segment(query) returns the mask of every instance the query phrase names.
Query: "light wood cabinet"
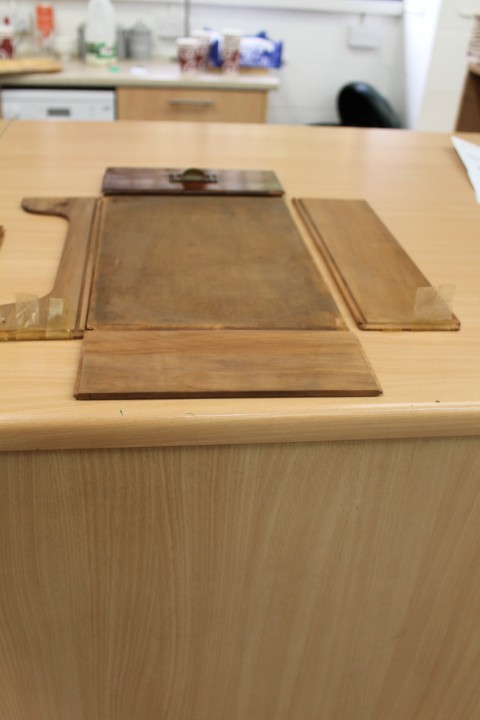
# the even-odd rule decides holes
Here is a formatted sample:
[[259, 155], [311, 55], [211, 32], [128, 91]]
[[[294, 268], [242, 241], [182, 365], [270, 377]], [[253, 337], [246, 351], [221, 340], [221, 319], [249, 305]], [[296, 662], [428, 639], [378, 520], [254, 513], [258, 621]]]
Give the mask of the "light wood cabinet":
[[[50, 291], [64, 242], [65, 220], [22, 212], [22, 197], [97, 197], [106, 167], [240, 168], [275, 171], [288, 197], [366, 198], [429, 279], [457, 286], [454, 308], [463, 325], [459, 332], [364, 332], [353, 328], [384, 389], [382, 397], [76, 401], [73, 397], [81, 346], [74, 340], [0, 343], [0, 720], [478, 720], [480, 716], [480, 253], [477, 206], [448, 134], [335, 127], [168, 123], [0, 122], [0, 165], [6, 177], [0, 196], [0, 222], [6, 230], [0, 254], [0, 302], [8, 302], [25, 289], [39, 296]], [[299, 221], [298, 227], [343, 313], [348, 313], [341, 295]], [[226, 233], [236, 231], [234, 215]]]
[[117, 120], [150, 120], [216, 122], [262, 123], [266, 122], [267, 104], [267, 92], [263, 90], [226, 90], [174, 88], [120, 87], [116, 91], [117, 111]]

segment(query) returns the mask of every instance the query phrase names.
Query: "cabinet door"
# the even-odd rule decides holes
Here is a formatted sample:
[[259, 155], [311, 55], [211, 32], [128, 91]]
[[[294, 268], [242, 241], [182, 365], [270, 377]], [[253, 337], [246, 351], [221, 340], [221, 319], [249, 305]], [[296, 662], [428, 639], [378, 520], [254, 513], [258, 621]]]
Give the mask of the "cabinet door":
[[228, 90], [151, 88], [128, 88], [117, 88], [117, 120], [156, 120], [179, 121], [264, 123], [266, 119], [267, 92], [263, 90], [244, 91]]

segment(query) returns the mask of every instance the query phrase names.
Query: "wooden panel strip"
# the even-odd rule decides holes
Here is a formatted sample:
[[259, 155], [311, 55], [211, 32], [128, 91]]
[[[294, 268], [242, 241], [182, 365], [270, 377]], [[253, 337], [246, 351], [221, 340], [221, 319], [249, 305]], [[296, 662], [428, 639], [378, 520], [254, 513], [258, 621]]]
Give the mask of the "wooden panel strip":
[[381, 389], [356, 337], [349, 332], [317, 331], [115, 331], [92, 331], [85, 334], [75, 396], [79, 399], [167, 398], [210, 397], [305, 396], [372, 396], [381, 394]]
[[244, 195], [279, 196], [283, 195], [284, 191], [274, 172], [268, 171], [226, 169], [164, 168], [110, 167], [105, 172], [102, 185], [102, 192], [107, 195], [118, 195], [122, 194], [133, 195], [163, 194], [172, 195]]
[[13, 59], [7, 58], [2, 58], [0, 64], [0, 77], [8, 75], [31, 73], [49, 73], [60, 72], [63, 68], [61, 63], [51, 58], [43, 57], [27, 57], [25, 58], [17, 58]]
[[431, 287], [429, 282], [367, 203], [360, 200], [302, 199], [293, 200], [295, 205], [317, 244], [359, 328], [363, 330], [459, 330], [460, 321], [449, 311], [445, 317], [438, 319], [433, 312], [429, 318], [427, 313], [417, 314], [416, 309], [417, 292], [419, 288]]
[[88, 279], [85, 275], [90, 251], [91, 228], [95, 214], [97, 200], [93, 198], [31, 198], [22, 200], [22, 209], [32, 213], [64, 217], [68, 222], [66, 237], [53, 288], [46, 296], [34, 299], [36, 306], [34, 321], [27, 327], [19, 327], [18, 318], [18, 302], [0, 305], [0, 340], [26, 340], [68, 338], [77, 338], [83, 336], [85, 318], [82, 312], [84, 296], [88, 291]]

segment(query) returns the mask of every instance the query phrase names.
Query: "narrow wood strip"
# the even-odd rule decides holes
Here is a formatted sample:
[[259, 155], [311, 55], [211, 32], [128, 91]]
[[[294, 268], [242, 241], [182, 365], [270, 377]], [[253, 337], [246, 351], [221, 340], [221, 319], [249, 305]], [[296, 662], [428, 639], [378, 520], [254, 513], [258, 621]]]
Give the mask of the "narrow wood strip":
[[210, 169], [199, 169], [213, 181], [199, 182], [181, 182], [175, 179], [186, 172], [188, 168], [148, 168], [126, 167], [109, 167], [105, 172], [102, 185], [102, 192], [107, 195], [118, 195], [122, 194], [133, 195], [159, 194], [176, 195], [232, 195], [277, 196], [283, 195], [284, 191], [274, 172], [262, 170]]
[[162, 398], [288, 396], [372, 396], [381, 394], [381, 389], [356, 337], [348, 332], [332, 331], [92, 331], [85, 334], [75, 396], [79, 399]]
[[51, 307], [50, 301], [58, 299], [64, 302], [69, 314], [68, 326], [60, 325], [58, 337], [82, 338], [84, 328], [81, 324], [81, 307], [85, 283], [84, 270], [90, 247], [90, 238], [96, 203], [96, 198], [30, 198], [22, 200], [22, 208], [28, 212], [45, 215], [61, 216], [68, 221], [68, 225], [65, 242], [53, 287], [49, 293], [38, 300], [38, 319], [30, 329], [18, 332], [16, 312], [18, 304], [12, 303], [0, 305], [0, 339], [6, 340], [23, 339], [55, 339], [57, 335], [50, 323], [49, 315]]
[[429, 282], [367, 203], [361, 200], [302, 199], [293, 200], [295, 205], [312, 236], [316, 242], [359, 328], [365, 330], [458, 330], [461, 324], [455, 315], [442, 319], [428, 319], [416, 316], [415, 305], [418, 288], [431, 287]]
[[0, 64], [0, 77], [13, 74], [36, 73], [51, 73], [60, 72], [63, 68], [60, 63], [51, 58], [41, 57], [28, 57], [24, 58], [2, 58]]

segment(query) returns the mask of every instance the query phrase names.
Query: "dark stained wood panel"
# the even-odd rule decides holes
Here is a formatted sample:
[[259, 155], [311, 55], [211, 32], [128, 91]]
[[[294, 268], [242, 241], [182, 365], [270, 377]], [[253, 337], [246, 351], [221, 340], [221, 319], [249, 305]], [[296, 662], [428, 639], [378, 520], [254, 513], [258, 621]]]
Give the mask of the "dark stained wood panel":
[[148, 168], [126, 167], [111, 167], [106, 170], [102, 184], [102, 192], [107, 195], [118, 195], [122, 194], [135, 195], [155, 194], [246, 195], [267, 195], [280, 196], [284, 193], [283, 189], [274, 172], [253, 170], [186, 168]]
[[76, 398], [85, 400], [94, 399], [286, 396], [371, 396], [380, 394], [380, 387], [356, 337], [350, 332], [312, 331], [94, 331], [85, 334], [76, 392]]
[[101, 206], [98, 250], [87, 327], [93, 329], [220, 329], [341, 329], [345, 326], [330, 292], [319, 272], [282, 198], [229, 197], [111, 196], [99, 201]]
[[317, 244], [359, 328], [366, 330], [458, 330], [460, 326], [458, 319], [448, 311], [443, 318], [426, 318], [416, 314], [416, 295], [419, 288], [431, 287], [429, 282], [417, 267], [388, 229], [364, 200], [308, 199], [294, 201], [301, 215]]

